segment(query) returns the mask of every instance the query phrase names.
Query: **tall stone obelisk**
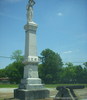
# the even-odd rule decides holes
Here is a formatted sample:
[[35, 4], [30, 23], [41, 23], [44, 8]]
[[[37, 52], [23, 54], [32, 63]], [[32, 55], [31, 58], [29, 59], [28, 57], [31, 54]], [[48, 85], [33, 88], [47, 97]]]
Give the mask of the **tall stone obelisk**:
[[38, 26], [33, 20], [33, 7], [35, 3], [35, 1], [33, 0], [29, 0], [27, 7], [27, 23], [24, 27], [25, 31], [25, 49], [24, 64], [25, 62], [24, 70], [24, 74], [23, 79], [22, 79], [18, 89], [14, 90], [14, 97], [22, 100], [31, 100], [40, 99], [44, 98], [49, 97], [49, 92], [48, 90], [44, 88], [43, 83], [42, 85], [41, 80], [38, 76], [38, 62], [39, 62], [37, 54], [36, 36], [36, 31]]
[[34, 21], [33, 23], [33, 7], [35, 3], [33, 0], [31, 0], [28, 2], [27, 9], [27, 23], [24, 27], [25, 31], [25, 51], [24, 62], [26, 65], [24, 68], [24, 79], [21, 80], [21, 84], [20, 84], [19, 88], [22, 88], [30, 90], [41, 89], [43, 88], [43, 85], [41, 84], [41, 80], [42, 79], [38, 78], [38, 61], [37, 50], [36, 39], [36, 35], [37, 25]]

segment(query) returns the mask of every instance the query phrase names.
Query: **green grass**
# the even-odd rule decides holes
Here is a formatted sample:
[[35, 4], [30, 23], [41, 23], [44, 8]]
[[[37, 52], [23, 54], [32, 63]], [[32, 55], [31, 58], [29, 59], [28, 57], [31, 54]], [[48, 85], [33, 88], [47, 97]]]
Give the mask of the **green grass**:
[[[69, 85], [69, 86], [72, 85], [85, 85], [87, 88], [87, 84], [45, 84], [45, 87], [48, 88], [56, 88], [58, 86]], [[0, 84], [0, 88], [18, 88], [18, 85], [16, 84]]]
[[83, 86], [87, 87], [87, 84], [46, 84], [45, 87], [48, 88], [57, 88], [55, 87], [60, 86], [69, 85], [67, 86], [76, 85], [85, 85]]
[[0, 88], [18, 88], [18, 85], [16, 84], [0, 84]]

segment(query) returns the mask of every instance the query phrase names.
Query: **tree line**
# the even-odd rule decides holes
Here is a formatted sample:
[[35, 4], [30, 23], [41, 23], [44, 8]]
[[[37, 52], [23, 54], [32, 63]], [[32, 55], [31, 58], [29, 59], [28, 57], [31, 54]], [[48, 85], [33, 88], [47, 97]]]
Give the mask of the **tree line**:
[[[64, 65], [62, 61], [62, 59], [58, 53], [56, 53], [53, 51], [49, 49], [46, 49], [42, 51], [40, 56], [41, 62], [38, 66], [38, 70], [39, 76], [42, 80], [43, 83], [48, 84], [62, 84], [60, 83], [65, 84], [84, 84], [82, 83], [86, 84], [87, 82], [87, 62], [83, 63], [84, 67], [80, 65], [73, 65], [73, 63], [69, 62], [65, 64], [66, 66], [67, 67], [62, 66]], [[17, 50], [12, 54], [11, 58], [15, 60], [12, 64], [10, 64], [3, 69], [0, 69], [0, 75], [1, 79], [3, 77], [8, 77], [10, 79], [10, 83], [15, 83], [17, 84], [21, 82], [19, 81], [23, 78], [23, 74], [24, 66], [26, 66], [22, 63], [23, 59], [22, 53], [21, 50]]]

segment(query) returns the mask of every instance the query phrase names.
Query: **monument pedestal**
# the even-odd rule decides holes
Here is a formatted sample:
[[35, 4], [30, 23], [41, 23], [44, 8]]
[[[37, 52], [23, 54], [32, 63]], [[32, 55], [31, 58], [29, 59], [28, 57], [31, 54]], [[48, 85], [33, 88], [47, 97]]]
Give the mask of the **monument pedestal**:
[[45, 88], [41, 82], [41, 80], [38, 76], [38, 67], [37, 69], [38, 65], [38, 64], [33, 62], [31, 63], [27, 64], [29, 65], [24, 66], [24, 78], [22, 79], [18, 89], [15, 89], [14, 92], [14, 98], [16, 98], [20, 100], [37, 100], [42, 99], [49, 98], [49, 90], [45, 89]]
[[19, 89], [15, 89], [14, 92], [14, 98], [16, 98], [22, 100], [35, 100], [44, 99], [49, 97], [49, 90], [45, 89], [37, 90], [31, 90]]
[[37, 100], [42, 99], [49, 98], [49, 92], [50, 94], [49, 90], [45, 89], [46, 88], [42, 85], [44, 84], [41, 84], [41, 79], [39, 78], [38, 77], [37, 64], [32, 63], [34, 64], [32, 64], [31, 62], [31, 64], [24, 66], [24, 78], [22, 79], [18, 89], [15, 89], [14, 92], [14, 98], [16, 98], [20, 100]]
[[22, 89], [33, 90], [45, 88], [43, 86], [43, 84], [41, 84], [41, 79], [37, 78], [26, 78], [28, 79], [23, 79], [21, 80], [21, 84], [19, 85], [19, 89]]
[[30, 90], [43, 89], [44, 87], [42, 83], [41, 85], [41, 80], [38, 76], [38, 64], [33, 62], [31, 63], [27, 64], [29, 65], [24, 66], [24, 77], [21, 81], [20, 86], [19, 84], [19, 89], [25, 89]]

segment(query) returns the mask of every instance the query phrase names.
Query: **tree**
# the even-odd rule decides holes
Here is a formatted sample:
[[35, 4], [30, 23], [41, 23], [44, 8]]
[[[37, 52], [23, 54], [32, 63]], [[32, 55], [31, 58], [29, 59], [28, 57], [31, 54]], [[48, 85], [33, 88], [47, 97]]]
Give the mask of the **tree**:
[[61, 81], [59, 82], [64, 83], [69, 83], [67, 84], [74, 83], [72, 84], [76, 83], [76, 76], [75, 69], [77, 69], [73, 66], [69, 66], [71, 65], [73, 64], [68, 64], [70, 65], [66, 67], [63, 67], [61, 72], [60, 77]]
[[83, 83], [84, 79], [83, 78], [83, 69], [81, 65], [77, 65], [75, 66], [76, 70], [75, 69], [77, 83]]
[[70, 62], [69, 62], [65, 64], [67, 68], [68, 67], [72, 67], [74, 65]]
[[16, 61], [17, 62], [18, 62], [23, 60], [22, 51], [20, 50], [16, 50], [16, 52], [15, 50], [11, 56], [11, 59]]
[[83, 80], [82, 78], [83, 82], [83, 83], [87, 84], [87, 67], [83, 69]]
[[5, 77], [6, 77], [6, 73], [5, 69], [0, 69], [0, 78]]
[[62, 60], [59, 54], [54, 52], [55, 51], [53, 51], [49, 49], [46, 49], [42, 51], [41, 54], [42, 59], [42, 63], [39, 67], [40, 76], [45, 83], [56, 83], [58, 79], [58, 78], [57, 75], [58, 77], [58, 72], [59, 70], [62, 66], [63, 65]]
[[86, 62], [82, 64], [86, 67], [84, 68], [87, 68], [87, 62]]
[[20, 83], [20, 81], [23, 76], [24, 64], [21, 62], [13, 62], [13, 63], [9, 65], [5, 68], [7, 77], [9, 77], [10, 81], [10, 83], [18, 83], [16, 84]]
[[14, 52], [13, 53], [11, 57], [11, 59], [12, 59], [16, 60], [11, 64], [8, 65], [5, 69], [1, 69], [0, 72], [0, 77], [8, 77], [10, 79], [10, 83], [19, 83], [22, 77], [23, 77], [24, 65], [22, 62], [23, 60], [22, 51], [21, 50], [17, 50]]
[[84, 67], [83, 72], [83, 77], [84, 83], [87, 83], [87, 62], [83, 63]]

